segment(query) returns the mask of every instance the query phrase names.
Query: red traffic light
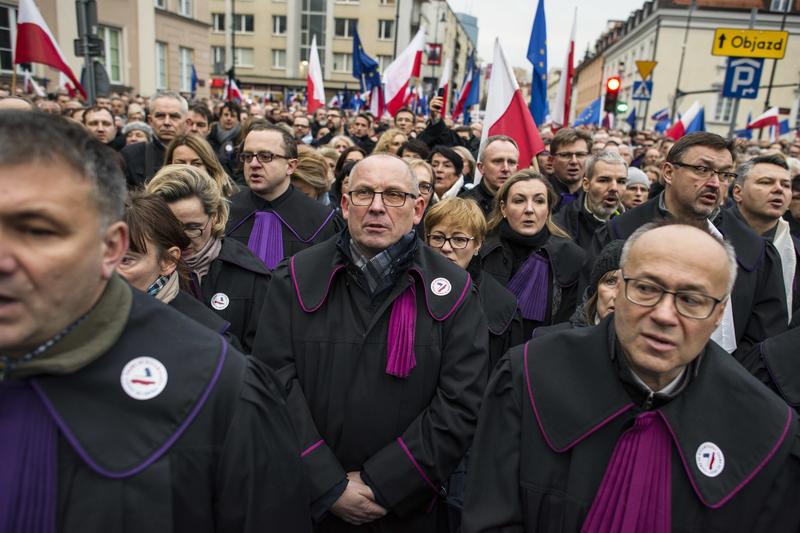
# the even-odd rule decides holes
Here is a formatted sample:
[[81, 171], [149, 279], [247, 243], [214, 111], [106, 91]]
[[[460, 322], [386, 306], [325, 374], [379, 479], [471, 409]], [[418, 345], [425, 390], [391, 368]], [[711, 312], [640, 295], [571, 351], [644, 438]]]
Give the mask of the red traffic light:
[[607, 80], [606, 85], [607, 91], [611, 92], [615, 92], [619, 90], [621, 86], [621, 82], [619, 77], [612, 77]]

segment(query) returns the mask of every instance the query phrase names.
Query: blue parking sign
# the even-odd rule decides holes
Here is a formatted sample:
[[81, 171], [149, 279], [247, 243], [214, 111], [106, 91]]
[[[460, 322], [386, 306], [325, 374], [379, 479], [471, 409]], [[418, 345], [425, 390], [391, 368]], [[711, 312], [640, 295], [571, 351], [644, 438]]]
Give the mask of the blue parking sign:
[[761, 75], [763, 67], [763, 58], [739, 58], [729, 57], [727, 65], [724, 85], [722, 95], [729, 98], [755, 99], [758, 94]]

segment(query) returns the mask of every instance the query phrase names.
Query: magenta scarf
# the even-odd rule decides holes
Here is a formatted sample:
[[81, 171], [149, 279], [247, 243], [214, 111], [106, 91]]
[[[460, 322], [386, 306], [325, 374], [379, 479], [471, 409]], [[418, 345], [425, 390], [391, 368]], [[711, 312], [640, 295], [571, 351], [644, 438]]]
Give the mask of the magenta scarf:
[[533, 251], [519, 268], [507, 285], [508, 290], [516, 296], [522, 317], [527, 320], [544, 321], [547, 308], [549, 291], [549, 260]]
[[393, 303], [389, 320], [386, 373], [401, 378], [406, 378], [416, 365], [416, 358], [414, 352], [414, 342], [416, 323], [416, 292], [413, 283], [406, 290], [401, 293]]
[[255, 255], [261, 259], [270, 270], [274, 269], [277, 265], [284, 257], [284, 253], [282, 233], [282, 224], [280, 218], [274, 212], [268, 211], [259, 211], [255, 213], [255, 221], [248, 242], [248, 247]]

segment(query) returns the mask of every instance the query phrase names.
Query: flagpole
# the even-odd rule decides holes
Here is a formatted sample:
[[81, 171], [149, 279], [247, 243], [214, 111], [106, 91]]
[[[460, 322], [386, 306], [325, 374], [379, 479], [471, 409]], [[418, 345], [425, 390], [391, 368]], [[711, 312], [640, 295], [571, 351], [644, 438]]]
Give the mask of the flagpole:
[[[732, 139], [735, 135], [736, 122], [737, 122], [740, 103], [740, 98], [734, 98], [733, 108], [731, 114], [731, 118], [729, 126], [728, 137]], [[754, 28], [756, 18], [757, 14], [757, 8], [751, 8], [750, 19], [748, 28], [750, 29]], [[727, 59], [730, 61], [730, 58]]]
[[17, 74], [17, 68], [16, 64], [14, 64], [12, 69], [11, 92], [10, 96], [14, 97], [16, 96]]

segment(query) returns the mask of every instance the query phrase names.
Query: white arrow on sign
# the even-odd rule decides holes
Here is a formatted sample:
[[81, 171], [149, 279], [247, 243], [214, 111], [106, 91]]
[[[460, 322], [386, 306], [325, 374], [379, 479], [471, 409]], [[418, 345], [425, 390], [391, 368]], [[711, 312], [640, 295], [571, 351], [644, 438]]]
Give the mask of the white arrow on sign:
[[733, 71], [731, 86], [731, 92], [738, 93], [740, 87], [746, 87], [746, 89], [742, 90], [742, 94], [746, 94], [753, 89], [749, 88], [753, 83], [756, 73], [760, 67], [761, 63], [753, 59], [741, 58], [742, 59], [731, 60], [731, 67]]

